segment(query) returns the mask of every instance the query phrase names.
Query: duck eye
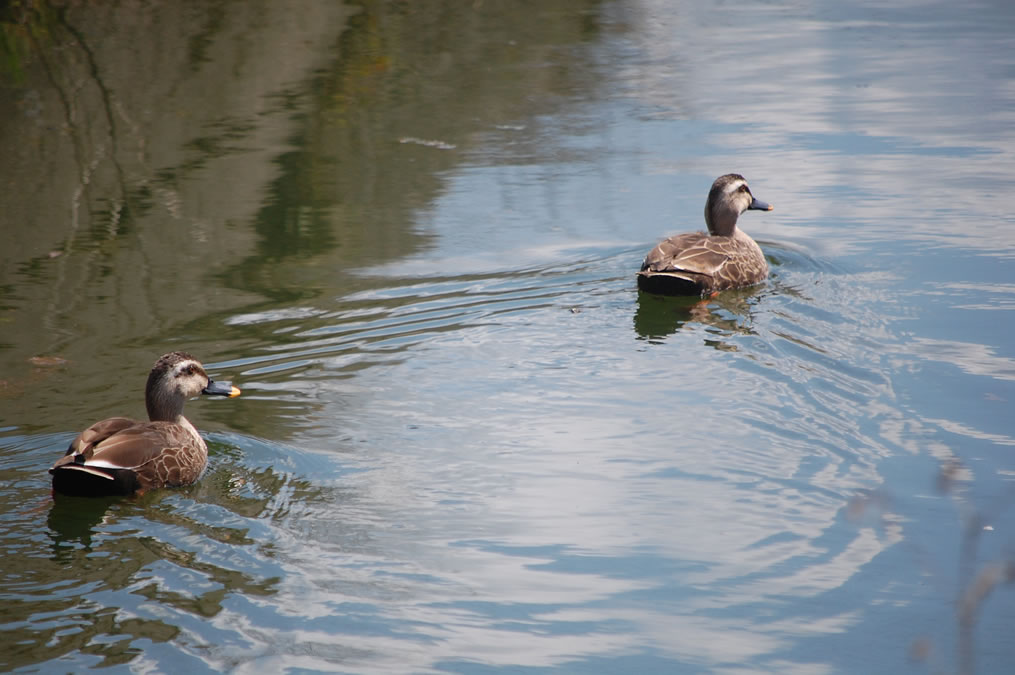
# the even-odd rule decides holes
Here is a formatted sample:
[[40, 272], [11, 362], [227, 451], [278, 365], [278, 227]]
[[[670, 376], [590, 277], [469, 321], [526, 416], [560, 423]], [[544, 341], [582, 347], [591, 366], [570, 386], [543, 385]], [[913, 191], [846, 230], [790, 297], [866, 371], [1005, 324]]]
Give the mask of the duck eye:
[[748, 189], [747, 185], [741, 185], [739, 189], [740, 192], [749, 193], [749, 189]]

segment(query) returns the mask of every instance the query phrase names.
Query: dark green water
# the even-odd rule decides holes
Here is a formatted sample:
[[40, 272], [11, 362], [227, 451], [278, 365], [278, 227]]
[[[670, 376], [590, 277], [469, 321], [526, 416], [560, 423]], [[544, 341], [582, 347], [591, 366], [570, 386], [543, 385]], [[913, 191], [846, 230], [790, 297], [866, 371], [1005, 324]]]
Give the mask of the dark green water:
[[[699, 672], [846, 673], [1006, 672], [1015, 657], [1009, 636], [1015, 605], [1005, 574], [1013, 555], [1015, 224], [1009, 205], [1015, 182], [1015, 12], [1006, 3], [718, 4], [642, 2], [229, 3], [39, 6], [1, 14], [0, 171], [0, 616], [3, 670], [65, 672], [97, 667], [150, 672]], [[80, 429], [108, 415], [143, 416], [143, 381], [157, 355], [184, 348], [245, 391], [240, 399], [189, 402], [188, 416], [210, 441], [211, 467], [197, 485], [126, 500], [53, 500], [46, 471]], [[740, 225], [763, 245], [773, 271], [768, 283], [697, 304], [637, 294], [633, 274], [659, 237], [697, 228], [712, 179], [740, 171], [774, 212], [745, 214]]]

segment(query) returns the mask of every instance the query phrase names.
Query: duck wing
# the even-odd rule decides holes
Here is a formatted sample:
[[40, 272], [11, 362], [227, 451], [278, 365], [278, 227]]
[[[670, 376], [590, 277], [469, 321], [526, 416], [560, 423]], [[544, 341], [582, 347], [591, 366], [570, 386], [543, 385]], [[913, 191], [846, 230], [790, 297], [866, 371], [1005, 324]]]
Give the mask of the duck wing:
[[639, 289], [655, 293], [685, 295], [700, 293], [704, 295], [727, 289], [744, 287], [756, 284], [764, 280], [768, 274], [768, 266], [761, 248], [747, 235], [739, 231], [733, 236], [710, 236], [703, 232], [678, 235], [663, 241], [648, 254], [638, 274]]
[[110, 437], [132, 426], [143, 423], [125, 417], [113, 417], [98, 422], [81, 432], [71, 443], [67, 449], [65, 455], [81, 455], [90, 457], [96, 445]]
[[60, 469], [82, 470], [97, 475], [109, 476], [111, 471], [122, 470], [136, 470], [158, 458], [168, 450], [186, 447], [193, 444], [193, 439], [187, 430], [176, 424], [165, 422], [140, 422], [126, 418], [111, 418], [97, 423], [85, 430], [71, 443], [66, 455], [58, 460], [50, 470], [50, 474]]
[[646, 257], [641, 269], [642, 274], [658, 274], [687, 273], [712, 277], [716, 276], [734, 255], [736, 247], [733, 238], [710, 236], [702, 231], [677, 235], [660, 242]]

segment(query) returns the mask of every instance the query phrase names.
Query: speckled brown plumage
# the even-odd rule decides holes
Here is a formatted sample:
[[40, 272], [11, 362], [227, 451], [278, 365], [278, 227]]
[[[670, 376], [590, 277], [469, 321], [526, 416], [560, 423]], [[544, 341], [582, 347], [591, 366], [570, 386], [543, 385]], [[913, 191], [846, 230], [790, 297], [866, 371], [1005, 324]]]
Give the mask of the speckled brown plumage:
[[637, 277], [639, 288], [648, 292], [672, 295], [707, 295], [717, 291], [754, 285], [768, 277], [768, 266], [763, 253], [755, 241], [736, 226], [739, 215], [747, 210], [772, 210], [771, 206], [754, 198], [744, 178], [737, 174], [728, 174], [718, 178], [713, 184], [705, 208], [705, 219], [710, 232], [696, 232], [676, 235], [663, 241], [651, 250], [645, 259]]
[[91, 496], [135, 493], [157, 488], [187, 485], [196, 481], [207, 465], [207, 447], [199, 433], [181, 413], [186, 399], [202, 394], [236, 396], [241, 392], [236, 388], [210, 380], [199, 362], [185, 352], [173, 352], [160, 358], [151, 371], [146, 388], [146, 405], [151, 421], [144, 422], [122, 417], [115, 417], [98, 422], [79, 434], [70, 445], [66, 454], [51, 467], [54, 491], [64, 494]]

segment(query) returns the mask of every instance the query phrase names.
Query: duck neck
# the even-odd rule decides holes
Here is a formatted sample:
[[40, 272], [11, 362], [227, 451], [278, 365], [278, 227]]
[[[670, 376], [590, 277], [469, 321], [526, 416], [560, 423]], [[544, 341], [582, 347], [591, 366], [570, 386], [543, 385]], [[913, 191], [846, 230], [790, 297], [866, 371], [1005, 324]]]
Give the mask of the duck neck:
[[179, 422], [183, 417], [182, 413], [185, 399], [174, 392], [169, 392], [158, 386], [158, 382], [150, 379], [146, 388], [146, 408], [150, 421], [156, 421]]
[[203, 446], [203, 441], [196, 429], [182, 413], [184, 401], [176, 397], [160, 397], [156, 395], [147, 397], [146, 404], [150, 421], [168, 422], [184, 429], [195, 439], [197, 439], [198, 444]]
[[737, 230], [736, 225], [740, 213], [720, 203], [707, 204], [705, 210], [705, 219], [708, 229], [710, 235], [717, 236], [733, 236]]
[[163, 421], [179, 423], [182, 420], [186, 419], [182, 414], [183, 405], [175, 406], [159, 405], [159, 402], [155, 402], [149, 401], [146, 406], [150, 421]]

